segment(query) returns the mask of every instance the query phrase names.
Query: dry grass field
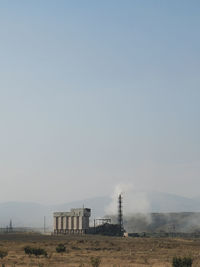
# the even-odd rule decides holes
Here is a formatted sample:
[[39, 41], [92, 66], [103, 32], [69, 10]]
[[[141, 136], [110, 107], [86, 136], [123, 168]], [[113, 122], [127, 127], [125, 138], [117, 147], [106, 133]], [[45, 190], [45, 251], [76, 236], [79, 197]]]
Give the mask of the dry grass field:
[[[0, 251], [5, 250], [9, 253], [5, 258], [1, 259], [1, 264], [5, 264], [6, 267], [13, 266], [50, 266], [65, 267], [63, 266], [75, 267], [92, 266], [91, 261], [91, 257], [100, 257], [101, 261], [100, 266], [124, 267], [135, 266], [143, 267], [144, 266], [171, 266], [172, 258], [175, 256], [191, 256], [194, 260], [193, 266], [200, 266], [200, 239], [179, 239], [157, 238], [121, 238], [117, 237], [87, 236], [45, 236], [37, 234], [5, 234], [0, 236]], [[39, 247], [45, 249], [49, 253], [47, 257], [42, 256], [38, 257], [26, 255], [23, 248], [28, 245], [34, 247]], [[65, 244], [67, 251], [64, 253], [56, 253], [56, 246], [61, 243]]]

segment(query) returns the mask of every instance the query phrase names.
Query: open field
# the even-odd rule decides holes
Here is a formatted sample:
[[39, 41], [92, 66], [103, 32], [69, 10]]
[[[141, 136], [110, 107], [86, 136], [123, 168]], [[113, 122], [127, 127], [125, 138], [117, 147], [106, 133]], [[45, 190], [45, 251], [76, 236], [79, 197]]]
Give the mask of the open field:
[[[8, 255], [0, 262], [5, 264], [6, 267], [11, 266], [53, 266], [62, 267], [67, 266], [71, 267], [86, 266], [92, 266], [90, 261], [91, 257], [101, 257], [101, 262], [100, 266], [124, 267], [133, 266], [171, 266], [171, 261], [174, 256], [191, 256], [194, 258], [194, 262], [193, 266], [200, 266], [200, 239], [185, 239], [153, 238], [123, 238], [115, 237], [89, 236], [45, 236], [37, 234], [5, 234], [0, 236], [0, 250], [8, 250]], [[47, 257], [39, 256], [41, 257], [29, 256], [24, 253], [24, 247], [27, 246], [44, 248], [49, 253]], [[67, 251], [64, 253], [56, 253], [56, 246], [60, 243], [65, 244]]]

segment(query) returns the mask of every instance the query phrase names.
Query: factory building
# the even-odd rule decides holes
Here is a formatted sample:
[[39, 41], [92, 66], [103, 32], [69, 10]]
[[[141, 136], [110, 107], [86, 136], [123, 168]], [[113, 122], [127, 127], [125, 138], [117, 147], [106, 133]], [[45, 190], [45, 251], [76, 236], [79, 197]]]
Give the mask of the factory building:
[[78, 209], [73, 209], [72, 208], [70, 212], [55, 212], [53, 213], [54, 221], [54, 234], [82, 234], [86, 233], [89, 228], [89, 218], [91, 214], [91, 209], [85, 208], [76, 208]]

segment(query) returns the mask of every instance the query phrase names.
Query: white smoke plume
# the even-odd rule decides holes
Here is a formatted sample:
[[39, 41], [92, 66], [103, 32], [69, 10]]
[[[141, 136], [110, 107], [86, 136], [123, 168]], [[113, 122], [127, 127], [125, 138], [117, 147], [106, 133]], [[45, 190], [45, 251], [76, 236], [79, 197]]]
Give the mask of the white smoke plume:
[[145, 192], [139, 192], [135, 190], [134, 191], [134, 186], [131, 184], [119, 184], [115, 186], [114, 191], [111, 197], [111, 202], [106, 208], [105, 212], [109, 215], [117, 215], [118, 209], [118, 198], [119, 194], [122, 194], [123, 202], [122, 201], [123, 209], [123, 214], [126, 216], [130, 216], [134, 214], [141, 213], [146, 214], [150, 212], [150, 206], [146, 195]]

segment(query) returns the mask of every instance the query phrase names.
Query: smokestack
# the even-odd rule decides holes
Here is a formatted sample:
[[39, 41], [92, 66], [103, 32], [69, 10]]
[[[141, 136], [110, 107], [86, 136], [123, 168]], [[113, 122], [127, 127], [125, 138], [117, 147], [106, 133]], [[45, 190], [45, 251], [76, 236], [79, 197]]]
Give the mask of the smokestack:
[[122, 235], [124, 231], [123, 223], [123, 219], [122, 206], [122, 196], [123, 195], [119, 194], [118, 201], [118, 222], [120, 233], [120, 235]]

